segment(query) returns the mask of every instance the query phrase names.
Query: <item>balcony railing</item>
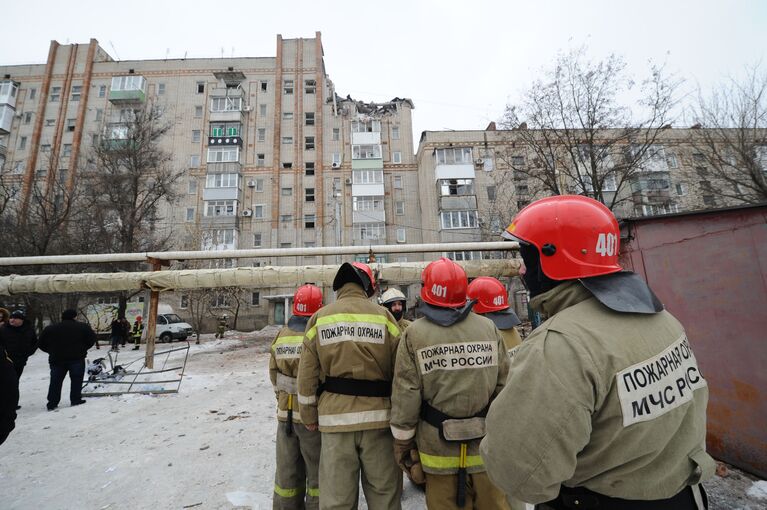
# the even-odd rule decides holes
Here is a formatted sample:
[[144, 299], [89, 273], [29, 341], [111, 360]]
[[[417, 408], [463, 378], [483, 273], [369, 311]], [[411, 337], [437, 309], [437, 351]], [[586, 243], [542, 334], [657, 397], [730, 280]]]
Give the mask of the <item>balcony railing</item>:
[[113, 77], [109, 94], [109, 101], [113, 103], [119, 103], [144, 102], [146, 98], [146, 89], [147, 85], [144, 77], [139, 75], [127, 75], [125, 76], [117, 76]]

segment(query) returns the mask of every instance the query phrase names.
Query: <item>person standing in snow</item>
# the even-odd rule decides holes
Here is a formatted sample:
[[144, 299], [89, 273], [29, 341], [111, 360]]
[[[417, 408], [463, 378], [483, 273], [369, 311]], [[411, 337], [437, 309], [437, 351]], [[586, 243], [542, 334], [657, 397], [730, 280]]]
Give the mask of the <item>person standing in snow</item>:
[[[12, 362], [18, 381], [20, 379], [28, 359], [37, 349], [37, 336], [31, 323], [27, 321], [24, 311], [19, 309], [12, 312], [8, 320], [8, 323], [0, 327], [0, 349], [4, 349], [8, 357]], [[18, 405], [16, 409], [21, 409]]]
[[7, 356], [4, 350], [0, 347], [0, 445], [4, 442], [10, 433], [15, 427], [16, 412], [19, 398], [18, 383], [18, 379], [11, 360]]
[[297, 395], [297, 375], [306, 325], [309, 319], [322, 305], [322, 293], [320, 288], [308, 284], [298, 288], [294, 294], [292, 315], [288, 321], [288, 325], [282, 328], [273, 342], [270, 351], [269, 374], [278, 402], [278, 424], [276, 444], [276, 469], [273, 502], [273, 510], [303, 508], [316, 510], [319, 506], [319, 464], [321, 444], [320, 432], [309, 430], [304, 426], [298, 408]]

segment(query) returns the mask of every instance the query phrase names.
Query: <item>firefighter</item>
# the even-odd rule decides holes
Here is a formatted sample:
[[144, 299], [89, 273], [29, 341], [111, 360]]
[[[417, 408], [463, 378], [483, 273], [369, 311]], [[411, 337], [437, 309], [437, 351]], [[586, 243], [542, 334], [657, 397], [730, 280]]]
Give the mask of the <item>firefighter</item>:
[[508, 301], [508, 294], [504, 285], [494, 277], [477, 277], [469, 284], [467, 294], [468, 298], [475, 301], [473, 311], [488, 318], [494, 323], [501, 333], [508, 356], [511, 359], [518, 346], [523, 342], [515, 327], [521, 322], [514, 311], [510, 307]]
[[225, 333], [228, 328], [228, 317], [226, 314], [221, 316], [218, 320], [217, 331], [214, 338], [224, 338]]
[[139, 350], [140, 346], [142, 333], [143, 333], [144, 325], [142, 321], [142, 317], [140, 315], [136, 317], [132, 327], [131, 334], [134, 342], [134, 346], [133, 350]]
[[273, 504], [273, 509], [293, 509], [298, 508], [317, 509], [319, 505], [319, 479], [318, 474], [320, 454], [320, 433], [303, 427], [296, 400], [298, 367], [306, 325], [309, 319], [322, 305], [322, 293], [319, 287], [307, 284], [298, 288], [294, 295], [292, 313], [287, 325], [278, 334], [271, 346], [270, 352], [269, 375], [278, 400], [278, 424], [276, 446], [276, 468]]
[[394, 288], [390, 288], [385, 291], [381, 297], [381, 304], [389, 310], [397, 321], [398, 326], [401, 332], [410, 325], [412, 322], [404, 318], [404, 315], [407, 307], [405, 295], [400, 291]]
[[311, 317], [307, 325], [299, 367], [298, 382], [298, 399], [301, 418], [309, 430], [321, 431], [320, 486], [322, 509], [348, 509], [357, 507], [360, 478], [369, 509], [401, 509], [402, 476], [392, 456], [393, 439], [389, 430], [391, 383], [399, 334], [395, 319], [387, 310], [369, 299], [375, 292], [375, 279], [368, 265], [356, 262], [342, 264], [334, 278], [333, 287], [337, 301], [324, 307]]
[[485, 416], [490, 403], [504, 385], [509, 367], [509, 362], [500, 333], [491, 321], [471, 312], [472, 303], [466, 303], [467, 279], [464, 269], [450, 259], [442, 258], [426, 266], [422, 274], [421, 304], [418, 311], [425, 316], [413, 322], [403, 334], [399, 345], [393, 385], [391, 429], [395, 439], [395, 458], [402, 469], [416, 479], [425, 472], [427, 507], [431, 509], [509, 509], [505, 495], [490, 482], [478, 451], [480, 438], [485, 434]]
[[523, 278], [531, 295], [531, 306], [549, 318], [517, 349], [508, 382], [487, 415], [487, 433], [480, 450], [491, 477], [507, 493], [545, 509], [683, 509], [705, 508], [705, 495], [699, 484], [713, 474], [716, 464], [705, 451], [707, 388], [682, 325], [666, 310], [639, 275], [623, 270], [618, 262], [620, 230], [612, 211], [599, 202], [584, 196], [557, 196], [536, 201], [518, 213], [503, 236], [518, 241], [525, 268]]

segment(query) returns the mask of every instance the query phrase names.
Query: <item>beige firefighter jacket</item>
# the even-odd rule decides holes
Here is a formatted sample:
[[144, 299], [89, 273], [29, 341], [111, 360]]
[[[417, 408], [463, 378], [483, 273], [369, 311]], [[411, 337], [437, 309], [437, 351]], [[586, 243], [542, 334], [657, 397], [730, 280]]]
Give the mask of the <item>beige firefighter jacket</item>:
[[512, 326], [512, 328], [504, 330], [500, 330], [501, 335], [503, 339], [505, 348], [509, 359], [512, 359], [516, 351], [516, 348], [523, 342], [516, 328]]
[[397, 323], [399, 330], [402, 332], [413, 322], [406, 319], [402, 318], [397, 322]]
[[[393, 388], [391, 429], [395, 439], [406, 440], [415, 437], [424, 471], [433, 474], [457, 474], [459, 463], [460, 443], [446, 441], [440, 438], [438, 429], [420, 418], [422, 401], [454, 418], [468, 418], [482, 411], [503, 387], [508, 374], [509, 362], [501, 336], [492, 321], [470, 312], [465, 319], [446, 328], [423, 318], [414, 321], [403, 334], [398, 350]], [[467, 473], [483, 472], [485, 468], [479, 454], [479, 438], [467, 443]]]
[[508, 494], [533, 504], [556, 498], [561, 484], [571, 487], [581, 486], [611, 497], [643, 500], [669, 498], [688, 486], [710, 477], [716, 465], [705, 451], [707, 388], [681, 324], [670, 313], [643, 314], [617, 313], [604, 306], [576, 281], [564, 283], [532, 300], [530, 305], [550, 316], [517, 350], [507, 385], [493, 404], [487, 418], [488, 433], [481, 443], [481, 453], [493, 481]]
[[377, 381], [392, 381], [395, 356], [400, 333], [394, 318], [385, 308], [370, 301], [359, 284], [347, 283], [338, 290], [336, 302], [326, 306], [313, 315], [307, 325], [298, 373], [298, 397], [300, 412], [304, 423], [318, 423], [322, 432], [356, 431], [387, 428], [389, 423], [391, 403], [389, 397], [364, 397], [324, 392], [317, 398], [316, 394], [318, 386], [327, 376]]
[[297, 380], [299, 361], [301, 354], [304, 335], [304, 331], [295, 331], [286, 326], [281, 329], [270, 348], [269, 374], [278, 399], [278, 409], [277, 416], [279, 421], [287, 421], [289, 395], [293, 395], [291, 400], [293, 412], [292, 419], [296, 422], [301, 422], [297, 397]]

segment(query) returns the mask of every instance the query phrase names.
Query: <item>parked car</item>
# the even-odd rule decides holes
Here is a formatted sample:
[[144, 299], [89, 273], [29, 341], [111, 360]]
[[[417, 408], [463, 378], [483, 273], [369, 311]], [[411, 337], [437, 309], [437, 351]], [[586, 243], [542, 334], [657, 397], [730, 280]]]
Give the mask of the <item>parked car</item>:
[[177, 314], [170, 313], [168, 314], [158, 314], [156, 325], [156, 337], [162, 342], [170, 342], [176, 339], [183, 341], [186, 340], [188, 336], [192, 335], [194, 331], [191, 325], [183, 321]]

